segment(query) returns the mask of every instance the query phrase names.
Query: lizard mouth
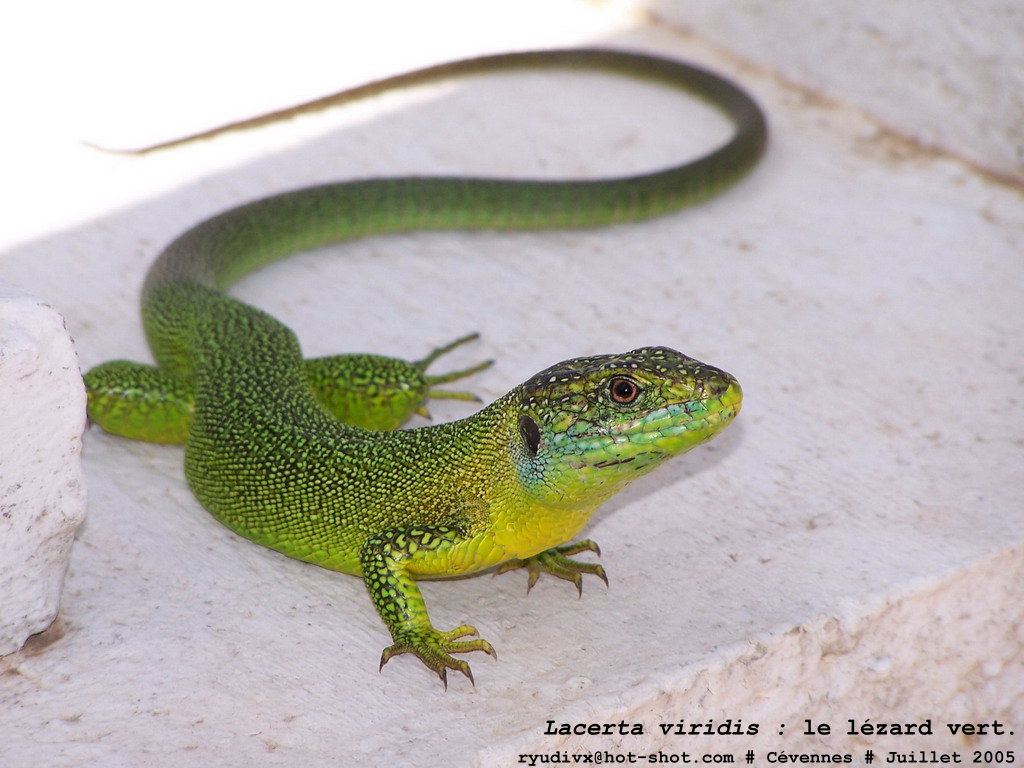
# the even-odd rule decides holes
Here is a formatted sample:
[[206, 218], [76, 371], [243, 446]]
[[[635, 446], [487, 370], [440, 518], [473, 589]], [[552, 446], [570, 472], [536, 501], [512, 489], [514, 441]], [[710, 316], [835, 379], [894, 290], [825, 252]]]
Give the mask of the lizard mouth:
[[701, 431], [729, 421], [737, 415], [741, 406], [741, 396], [738, 385], [734, 385], [721, 397], [704, 400], [691, 400], [667, 405], [650, 412], [639, 418], [616, 426], [610, 433], [631, 439], [646, 437], [655, 439], [660, 435], [668, 435], [686, 431]]
[[580, 439], [578, 445], [583, 456], [588, 457], [584, 464], [592, 468], [603, 469], [627, 465], [636, 470], [654, 465], [665, 459], [685, 452], [711, 439], [733, 420], [741, 408], [742, 393], [738, 384], [732, 383], [721, 395], [701, 400], [688, 400], [663, 406], [634, 419], [616, 424], [611, 428]]

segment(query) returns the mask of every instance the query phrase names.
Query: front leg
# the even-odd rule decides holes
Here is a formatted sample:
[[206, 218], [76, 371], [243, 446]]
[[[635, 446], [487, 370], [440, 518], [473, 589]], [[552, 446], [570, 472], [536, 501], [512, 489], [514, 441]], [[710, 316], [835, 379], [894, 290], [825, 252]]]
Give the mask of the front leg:
[[445, 527], [418, 527], [405, 529], [394, 528], [373, 536], [363, 545], [360, 555], [363, 577], [377, 610], [391, 633], [394, 643], [382, 652], [380, 668], [395, 655], [412, 653], [437, 674], [447, 689], [447, 668], [458, 670], [475, 683], [468, 663], [449, 655], [480, 650], [496, 658], [496, 652], [485, 639], [459, 640], [479, 633], [468, 624], [446, 632], [435, 629], [430, 622], [422, 595], [412, 575], [416, 572], [438, 572], [436, 564], [458, 541], [459, 531]]

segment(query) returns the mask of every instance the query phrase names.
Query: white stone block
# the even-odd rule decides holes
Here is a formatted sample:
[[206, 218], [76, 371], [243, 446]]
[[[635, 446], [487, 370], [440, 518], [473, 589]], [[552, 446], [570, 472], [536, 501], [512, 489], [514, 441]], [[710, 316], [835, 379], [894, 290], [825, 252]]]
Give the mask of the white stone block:
[[61, 315], [40, 299], [0, 283], [0, 515], [0, 655], [18, 650], [30, 635], [46, 629], [55, 619], [74, 534], [85, 513], [85, 491], [80, 458], [82, 433], [85, 421], [85, 394], [76, 354]]
[[816, 0], [702, 0], [698, 2], [647, 0], [646, 4], [663, 22], [686, 28], [746, 59], [771, 69], [789, 81], [834, 99], [851, 103], [870, 113], [879, 123], [923, 145], [961, 157], [1002, 177], [1024, 181], [1024, 5], [1017, 0], [917, 0], [895, 3], [884, 0], [834, 0], [825, 4]]

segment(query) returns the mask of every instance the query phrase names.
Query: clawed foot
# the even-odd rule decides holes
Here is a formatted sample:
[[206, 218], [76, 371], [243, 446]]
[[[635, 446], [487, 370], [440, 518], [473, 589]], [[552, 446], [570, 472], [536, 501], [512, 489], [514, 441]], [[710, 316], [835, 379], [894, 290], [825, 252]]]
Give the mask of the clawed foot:
[[447, 690], [447, 669], [451, 668], [464, 674], [475, 687], [475, 682], [469, 664], [450, 655], [452, 653], [462, 653], [481, 650], [496, 659], [496, 653], [490, 643], [483, 639], [463, 640], [458, 639], [467, 636], [478, 636], [474, 626], [464, 625], [445, 633], [432, 627], [402, 631], [394, 636], [395, 643], [384, 650], [381, 657], [380, 670], [394, 656], [405, 653], [411, 653], [417, 656], [427, 667], [437, 673]]
[[588, 539], [576, 543], [550, 549], [529, 558], [521, 560], [511, 560], [499, 566], [498, 573], [503, 573], [520, 568], [527, 568], [528, 574], [527, 592], [531, 591], [543, 571], [573, 583], [577, 588], [579, 595], [582, 596], [582, 573], [594, 574], [608, 585], [608, 579], [602, 565], [571, 560], [569, 556], [588, 551], [600, 556], [600, 549], [594, 541]]
[[[479, 338], [479, 334], [474, 333], [457, 339], [446, 345], [436, 348], [425, 357], [413, 364], [424, 374], [424, 379], [428, 387], [427, 396], [431, 399], [452, 399], [479, 402], [480, 398], [474, 394], [469, 392], [437, 389], [436, 385], [451, 382], [464, 378], [488, 368], [493, 364], [493, 360], [486, 360], [471, 367], [443, 374], [429, 375], [425, 374], [426, 368], [439, 357], [462, 345]], [[417, 413], [429, 418], [425, 408], [420, 408]]]

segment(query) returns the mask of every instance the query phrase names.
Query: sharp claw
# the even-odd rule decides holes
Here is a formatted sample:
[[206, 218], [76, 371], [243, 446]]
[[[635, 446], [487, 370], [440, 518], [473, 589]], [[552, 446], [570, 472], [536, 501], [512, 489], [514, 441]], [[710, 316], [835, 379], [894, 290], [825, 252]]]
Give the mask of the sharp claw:
[[596, 543], [590, 540], [584, 540], [573, 544], [554, 548], [529, 558], [510, 560], [499, 566], [497, 572], [501, 573], [520, 568], [526, 568], [529, 573], [527, 585], [528, 594], [537, 582], [541, 572], [549, 573], [559, 578], [572, 582], [577, 587], [578, 597], [582, 596], [583, 573], [593, 574], [602, 580], [608, 588], [609, 581], [602, 565], [571, 560], [568, 556], [589, 550], [600, 556], [600, 549]]
[[456, 348], [479, 338], [479, 333], [475, 333], [468, 334], [440, 347], [435, 348], [425, 357], [414, 364], [422, 370], [429, 366], [434, 360]]
[[[439, 377], [426, 377], [429, 387], [427, 391], [427, 395], [431, 400], [443, 399], [458, 400], [468, 402], [482, 402], [481, 398], [477, 395], [469, 392], [434, 388], [433, 384], [439, 383]], [[458, 371], [455, 379], [460, 379], [472, 374], [474, 371]]]
[[482, 639], [459, 642], [457, 638], [468, 637], [479, 637], [477, 630], [471, 625], [466, 624], [446, 632], [441, 632], [431, 627], [418, 632], [414, 631], [408, 636], [400, 632], [394, 638], [396, 642], [382, 651], [379, 671], [395, 655], [409, 653], [419, 658], [426, 667], [437, 674], [445, 689], [448, 690], [448, 669], [454, 669], [466, 676], [475, 688], [475, 681], [469, 663], [452, 657], [450, 653], [463, 653], [480, 650], [496, 659], [497, 655], [490, 643]]
[[[436, 385], [462, 379], [485, 369], [493, 364], [493, 360], [487, 360], [473, 366], [459, 370], [437, 375], [424, 375], [429, 388], [429, 394], [432, 398], [439, 399], [443, 398], [452, 399], [479, 400], [476, 396], [469, 393], [447, 391], [433, 389]], [[479, 335], [475, 333], [460, 338], [446, 345], [434, 349], [426, 357], [412, 364], [424, 372], [439, 357], [464, 344], [477, 339]]]

